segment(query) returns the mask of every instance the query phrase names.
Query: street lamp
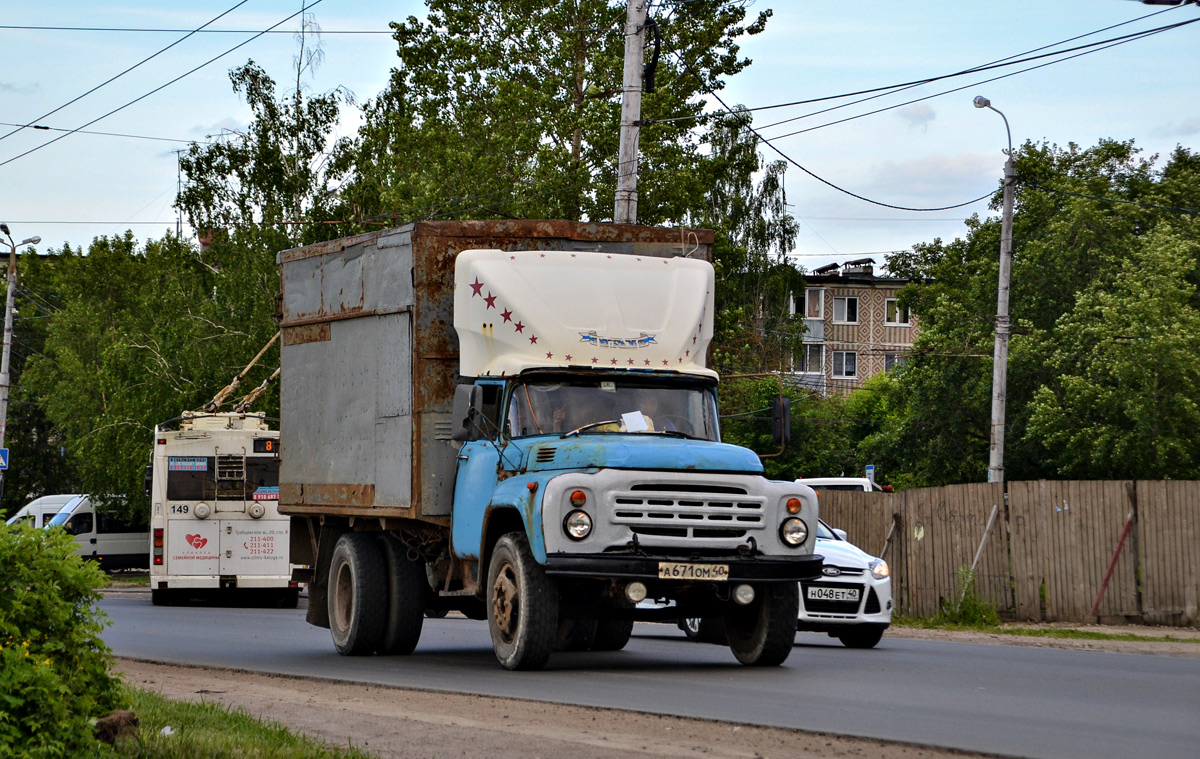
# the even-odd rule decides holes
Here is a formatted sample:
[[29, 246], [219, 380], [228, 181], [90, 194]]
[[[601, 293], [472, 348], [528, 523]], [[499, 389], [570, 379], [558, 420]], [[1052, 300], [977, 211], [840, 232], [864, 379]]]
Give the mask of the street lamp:
[[1008, 140], [1007, 159], [1004, 166], [1003, 205], [997, 309], [995, 332], [991, 423], [988, 475], [988, 482], [1004, 482], [1004, 458], [1008, 344], [1010, 330], [1009, 303], [1012, 251], [1013, 188], [1015, 181], [1015, 172], [1011, 134], [1007, 120], [1003, 113], [993, 107], [987, 98], [978, 95], [973, 102], [976, 108], [987, 108], [999, 114], [1004, 121]]
[[[0, 223], [0, 232], [8, 239], [9, 255], [7, 277], [7, 286], [2, 354], [0, 354], [0, 448], [4, 447], [5, 442], [10, 389], [10, 358], [13, 332], [14, 300], [17, 283], [16, 266], [16, 253], [18, 246], [35, 245], [41, 242], [41, 238], [37, 236], [27, 238], [18, 243], [14, 243], [7, 224]], [[0, 498], [3, 494], [3, 473], [0, 471]], [[0, 244], [5, 242], [0, 238]]]

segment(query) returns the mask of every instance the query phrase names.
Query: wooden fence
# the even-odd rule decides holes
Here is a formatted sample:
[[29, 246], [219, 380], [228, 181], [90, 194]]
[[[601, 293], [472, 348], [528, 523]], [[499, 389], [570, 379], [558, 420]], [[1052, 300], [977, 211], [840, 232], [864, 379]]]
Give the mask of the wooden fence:
[[[962, 595], [960, 570], [975, 563], [975, 593], [1010, 619], [1071, 622], [1140, 622], [1191, 627], [1200, 623], [1200, 481], [1041, 481], [958, 485], [890, 493], [822, 492], [820, 510], [824, 522], [847, 531], [849, 539], [865, 551], [884, 557], [892, 568], [894, 600], [900, 614], [928, 617], [938, 612], [943, 602], [955, 603]], [[1091, 613], [1111, 563], [1111, 576], [1095, 613]], [[1119, 554], [1116, 550], [1127, 521], [1131, 522]]]

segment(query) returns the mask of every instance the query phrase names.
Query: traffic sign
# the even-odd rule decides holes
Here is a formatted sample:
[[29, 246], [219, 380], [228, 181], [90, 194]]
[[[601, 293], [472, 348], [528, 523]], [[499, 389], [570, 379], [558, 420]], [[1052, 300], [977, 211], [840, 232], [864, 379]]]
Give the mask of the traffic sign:
[[9, 449], [5, 448], [0, 448], [0, 471], [7, 470], [9, 465]]
[[875, 483], [875, 467], [872, 463], [865, 466], [865, 476], [871, 483]]

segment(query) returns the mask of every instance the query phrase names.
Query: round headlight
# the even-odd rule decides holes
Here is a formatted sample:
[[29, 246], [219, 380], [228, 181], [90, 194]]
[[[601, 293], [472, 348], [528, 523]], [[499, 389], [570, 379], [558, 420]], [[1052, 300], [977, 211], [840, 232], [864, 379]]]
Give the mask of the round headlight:
[[803, 544], [808, 536], [808, 529], [804, 522], [798, 518], [789, 518], [783, 522], [780, 528], [780, 537], [787, 545], [795, 547]]
[[569, 537], [575, 540], [581, 540], [585, 538], [590, 534], [592, 527], [592, 520], [588, 514], [580, 510], [576, 510], [569, 513], [564, 521], [564, 530]]
[[890, 576], [890, 570], [886, 562], [881, 559], [876, 559], [869, 564], [869, 569], [872, 576], [876, 579], [884, 579]]

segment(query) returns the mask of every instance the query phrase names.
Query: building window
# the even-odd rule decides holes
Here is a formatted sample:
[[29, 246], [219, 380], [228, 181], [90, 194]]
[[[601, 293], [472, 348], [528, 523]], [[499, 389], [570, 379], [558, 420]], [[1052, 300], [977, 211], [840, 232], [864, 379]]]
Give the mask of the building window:
[[850, 351], [834, 351], [833, 356], [833, 376], [836, 378], [853, 378], [857, 377], [857, 353]]
[[834, 314], [833, 319], [835, 323], [858, 323], [858, 297], [834, 297]]
[[807, 289], [805, 292], [805, 318], [816, 319], [824, 319], [824, 289]]
[[906, 361], [906, 356], [895, 353], [887, 353], [885, 356], [885, 371], [890, 371], [895, 368], [902, 366]]
[[817, 374], [824, 374], [824, 345], [819, 343], [810, 343], [804, 345], [798, 359], [796, 370], [797, 373]]
[[885, 300], [885, 324], [891, 326], [908, 326], [910, 322], [910, 313], [908, 307], [901, 307], [898, 299], [890, 298]]

